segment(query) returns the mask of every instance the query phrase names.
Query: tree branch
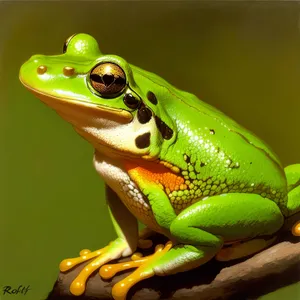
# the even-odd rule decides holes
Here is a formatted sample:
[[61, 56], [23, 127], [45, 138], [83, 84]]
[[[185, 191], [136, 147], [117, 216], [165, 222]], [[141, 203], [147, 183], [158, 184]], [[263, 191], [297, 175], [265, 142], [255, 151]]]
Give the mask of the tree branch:
[[[188, 299], [207, 300], [228, 299], [232, 300], [237, 299], [253, 299], [287, 285], [300, 281], [300, 238], [284, 233], [278, 243], [271, 247], [247, 259], [229, 262], [218, 262], [213, 260], [202, 266], [194, 270], [169, 276], [161, 277], [157, 276], [139, 283], [131, 289], [128, 295], [128, 299], [136, 300], [141, 299]], [[130, 271], [117, 275], [110, 281], [103, 281], [97, 272], [88, 280], [85, 294], [81, 296], [72, 296], [69, 291], [69, 287], [71, 283], [83, 268], [84, 264], [78, 266], [66, 273], [60, 273], [58, 279], [48, 297], [47, 300], [87, 300], [112, 299], [111, 294], [111, 289], [114, 284], [128, 275]], [[155, 244], [167, 241], [161, 236], [155, 236], [153, 240]], [[140, 250], [145, 256], [153, 252], [153, 248], [149, 250]], [[123, 259], [119, 261], [125, 261], [129, 259]]]

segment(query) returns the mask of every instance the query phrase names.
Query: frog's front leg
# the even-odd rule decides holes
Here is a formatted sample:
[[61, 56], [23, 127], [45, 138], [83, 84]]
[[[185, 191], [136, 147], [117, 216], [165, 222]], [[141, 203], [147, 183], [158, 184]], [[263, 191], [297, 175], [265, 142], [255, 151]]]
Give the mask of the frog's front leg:
[[79, 257], [67, 259], [63, 260], [60, 264], [60, 270], [64, 272], [83, 262], [93, 259], [90, 263], [85, 266], [84, 268], [74, 280], [71, 285], [70, 288], [71, 293], [75, 295], [81, 295], [85, 290], [86, 282], [91, 274], [109, 261], [125, 256], [131, 255], [137, 246], [138, 240], [138, 226], [136, 218], [131, 214], [112, 189], [106, 186], [106, 194], [109, 211], [116, 233], [117, 231], [118, 238], [105, 247], [96, 251], [90, 252], [92, 251], [86, 249], [81, 251]]
[[[171, 209], [165, 199], [151, 198], [151, 194], [147, 195], [157, 221], [163, 225], [169, 226], [170, 237], [175, 243], [168, 242], [166, 247], [160, 249], [153, 255], [148, 258], [140, 259], [139, 262], [133, 260], [132, 265], [139, 268], [126, 278], [114, 286], [113, 291], [114, 299], [125, 299], [127, 291], [135, 283], [143, 279], [156, 275], [163, 276], [189, 270], [199, 266], [207, 262], [219, 253], [225, 243], [256, 238], [259, 239], [259, 236], [271, 236], [280, 229], [283, 223], [283, 217], [277, 205], [272, 201], [255, 194], [243, 194], [238, 193], [214, 196], [198, 202], [190, 206], [175, 217]], [[260, 243], [258, 248], [256, 243], [253, 248], [247, 249], [243, 256], [249, 255], [259, 251], [266, 247], [268, 243]], [[162, 205], [164, 202], [167, 206]]]

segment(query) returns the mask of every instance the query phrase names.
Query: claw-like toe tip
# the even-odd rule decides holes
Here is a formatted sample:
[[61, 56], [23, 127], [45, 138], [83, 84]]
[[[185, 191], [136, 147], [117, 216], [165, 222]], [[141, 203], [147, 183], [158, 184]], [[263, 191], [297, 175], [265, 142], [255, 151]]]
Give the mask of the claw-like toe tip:
[[300, 221], [299, 221], [293, 226], [292, 230], [292, 234], [295, 236], [300, 236]]
[[163, 250], [164, 249], [164, 245], [162, 244], [158, 244], [157, 246], [156, 244], [155, 251], [156, 252], [158, 252]]
[[68, 260], [70, 259], [66, 259], [62, 261], [61, 262], [59, 266], [60, 271], [63, 272], [64, 272], [68, 270], [73, 267], [73, 265], [72, 261]]
[[105, 265], [101, 267], [99, 271], [99, 276], [100, 274], [101, 278], [105, 279], [109, 279], [114, 276], [113, 268], [112, 265]]
[[115, 300], [126, 300], [127, 292], [128, 292], [128, 288], [124, 282], [120, 282], [120, 283], [115, 284], [112, 289], [112, 295], [114, 299]]
[[79, 254], [81, 255], [79, 256], [83, 256], [88, 254], [91, 253], [91, 250], [87, 249], [82, 249], [84, 250], [81, 250]]
[[132, 259], [134, 261], [139, 259], [143, 257], [143, 254], [139, 252], [134, 253], [131, 257], [131, 261]]
[[85, 290], [85, 283], [81, 281], [73, 281], [70, 287], [70, 291], [73, 295], [78, 296], [83, 294]]

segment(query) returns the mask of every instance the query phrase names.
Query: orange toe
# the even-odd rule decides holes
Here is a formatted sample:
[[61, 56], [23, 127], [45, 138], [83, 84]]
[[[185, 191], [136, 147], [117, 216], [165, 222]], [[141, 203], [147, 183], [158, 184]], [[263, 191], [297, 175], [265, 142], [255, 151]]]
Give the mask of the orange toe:
[[[139, 259], [129, 262], [131, 267], [134, 266], [139, 267], [135, 271], [125, 278], [116, 284], [114, 286], [112, 290], [112, 295], [115, 300], [126, 300], [126, 296], [131, 287], [137, 283], [143, 280], [154, 276], [155, 274], [152, 267], [152, 263], [171, 249], [172, 244], [170, 241], [164, 246], [159, 244], [156, 248], [156, 252], [152, 255]], [[109, 269], [108, 272], [112, 272], [108, 275], [110, 275], [116, 271], [116, 269]], [[128, 265], [124, 264], [123, 267], [127, 268]]]
[[108, 247], [109, 246], [107, 246], [103, 248], [92, 252], [90, 250], [86, 249], [80, 251], [80, 255], [79, 257], [66, 259], [61, 262], [59, 266], [60, 271], [63, 272], [67, 271], [71, 269], [77, 265], [81, 263], [91, 259], [100, 255], [105, 252]]
[[296, 222], [292, 229], [292, 234], [295, 236], [300, 236], [300, 221], [299, 221], [297, 222]]

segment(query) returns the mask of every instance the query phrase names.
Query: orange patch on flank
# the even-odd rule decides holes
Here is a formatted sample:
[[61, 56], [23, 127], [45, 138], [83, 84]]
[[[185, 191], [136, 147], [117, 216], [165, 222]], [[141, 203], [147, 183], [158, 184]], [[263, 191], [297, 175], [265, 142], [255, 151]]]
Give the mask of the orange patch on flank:
[[175, 190], [180, 190], [180, 185], [184, 183], [184, 179], [180, 176], [179, 176], [174, 173], [169, 169], [163, 165], [158, 163], [148, 162], [142, 163], [138, 165], [130, 162], [126, 162], [125, 167], [130, 177], [136, 182], [140, 180], [146, 181], [153, 182], [160, 184], [165, 188], [168, 188], [171, 192]]

